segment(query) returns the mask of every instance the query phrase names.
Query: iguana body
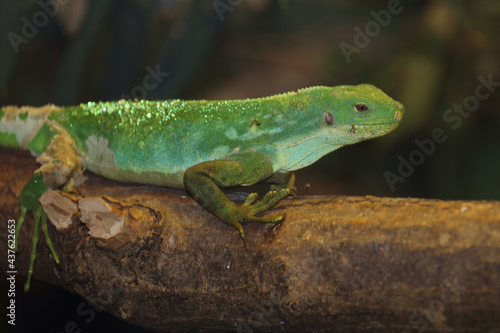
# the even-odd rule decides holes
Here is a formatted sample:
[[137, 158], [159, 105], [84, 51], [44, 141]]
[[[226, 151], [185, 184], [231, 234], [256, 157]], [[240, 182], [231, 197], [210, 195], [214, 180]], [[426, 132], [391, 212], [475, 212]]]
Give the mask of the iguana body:
[[[371, 85], [315, 87], [265, 98], [222, 101], [184, 101], [180, 100], [148, 101], [91, 102], [77, 106], [57, 107], [49, 105], [41, 108], [23, 107], [5, 107], [0, 110], [0, 144], [6, 147], [27, 149], [40, 156], [37, 161], [43, 164], [32, 182], [38, 183], [36, 192], [31, 185], [24, 188], [23, 193], [39, 192], [42, 185], [52, 188], [65, 186], [83, 167], [99, 175], [116, 180], [166, 186], [185, 189], [204, 207], [225, 222], [236, 227], [243, 238], [244, 234], [240, 221], [275, 222], [282, 220], [281, 216], [254, 216], [272, 207], [290, 193], [287, 184], [289, 172], [307, 166], [326, 154], [343, 146], [386, 134], [397, 127], [405, 110], [402, 105]], [[220, 187], [255, 184], [264, 181], [276, 183], [283, 189], [270, 192], [256, 204], [256, 194], [251, 194], [245, 203], [238, 206], [224, 195]], [[21, 213], [37, 209], [35, 202], [26, 203], [21, 200]], [[42, 228], [45, 216], [41, 209]], [[24, 216], [17, 222], [19, 230]]]

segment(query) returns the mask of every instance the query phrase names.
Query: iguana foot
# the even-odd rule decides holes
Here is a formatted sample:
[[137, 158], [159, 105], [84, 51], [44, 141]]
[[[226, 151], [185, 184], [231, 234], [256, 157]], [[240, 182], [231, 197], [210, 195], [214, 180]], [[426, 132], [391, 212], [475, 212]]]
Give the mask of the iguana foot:
[[281, 200], [291, 194], [291, 190], [286, 188], [277, 191], [273, 190], [268, 192], [259, 202], [255, 203], [258, 197], [258, 193], [251, 193], [242, 205], [236, 207], [236, 212], [230, 215], [233, 217], [232, 221], [225, 222], [236, 228], [243, 239], [245, 235], [243, 228], [240, 222], [276, 223], [284, 219], [284, 215], [254, 216], [257, 214], [267, 210], [274, 206]]
[[40, 196], [48, 190], [44, 182], [42, 173], [37, 173], [28, 181], [21, 192], [20, 201], [20, 216], [16, 225], [15, 235], [16, 243], [15, 251], [17, 251], [18, 238], [20, 230], [25, 218], [27, 212], [31, 211], [34, 218], [34, 224], [32, 242], [32, 247], [29, 264], [28, 275], [24, 288], [25, 292], [29, 290], [31, 278], [33, 271], [34, 262], [36, 257], [36, 247], [39, 239], [38, 235], [41, 221], [41, 228], [44, 235], [45, 241], [51, 252], [54, 260], [58, 264], [60, 263], [59, 258], [54, 248], [48, 232], [47, 217], [39, 200]]

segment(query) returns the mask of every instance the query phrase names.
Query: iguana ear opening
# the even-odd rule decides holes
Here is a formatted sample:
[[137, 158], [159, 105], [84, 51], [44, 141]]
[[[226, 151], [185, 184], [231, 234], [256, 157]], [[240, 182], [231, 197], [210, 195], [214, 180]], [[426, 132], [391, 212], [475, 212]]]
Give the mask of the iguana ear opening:
[[335, 120], [331, 112], [328, 111], [324, 111], [325, 119], [325, 123], [328, 125], [333, 125], [335, 121]]

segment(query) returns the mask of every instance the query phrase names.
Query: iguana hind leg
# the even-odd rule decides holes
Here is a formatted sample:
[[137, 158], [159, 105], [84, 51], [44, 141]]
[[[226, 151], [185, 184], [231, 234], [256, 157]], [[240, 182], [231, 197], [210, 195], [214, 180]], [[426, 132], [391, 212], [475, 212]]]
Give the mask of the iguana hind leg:
[[43, 174], [43, 179], [46, 185], [51, 188], [59, 188], [69, 183], [75, 175], [81, 172], [81, 163], [74, 140], [63, 129], [53, 125], [53, 129], [58, 132], [42, 154], [37, 158], [37, 162], [41, 164], [40, 168], [37, 170]]
[[42, 206], [38, 200], [42, 194], [46, 192], [47, 188], [43, 180], [43, 175], [40, 173], [36, 173], [26, 184], [21, 192], [20, 201], [20, 217], [17, 222], [15, 235], [16, 243], [15, 251], [17, 251], [18, 240], [21, 227], [25, 219], [26, 214], [30, 211], [32, 212], [34, 220], [33, 236], [32, 241], [32, 247], [29, 264], [27, 281], [23, 289], [27, 292], [29, 290], [31, 278], [33, 271], [34, 262], [36, 257], [36, 248], [39, 238], [38, 234], [41, 221], [41, 228], [44, 235], [45, 241], [51, 252], [54, 260], [59, 265], [59, 258], [54, 248], [48, 233], [47, 218]]
[[[19, 233], [27, 213], [31, 211], [34, 218], [34, 226], [27, 281], [24, 288], [26, 292], [29, 290], [32, 273], [36, 255], [36, 248], [38, 241], [38, 234], [40, 227], [44, 236], [46, 245], [48, 246], [52, 254], [54, 260], [58, 265], [60, 261], [54, 248], [48, 232], [47, 217], [39, 200], [42, 194], [46, 192], [48, 188], [58, 188], [70, 183], [75, 175], [81, 172], [81, 164], [74, 141], [63, 129], [53, 126], [53, 130], [58, 133], [49, 140], [42, 134], [33, 138], [42, 142], [51, 142], [45, 147], [41, 148], [45, 150], [36, 161], [42, 164], [35, 174], [26, 184], [21, 192], [20, 201], [20, 217], [16, 226], [16, 251]], [[46, 135], [52, 135], [49, 131]]]

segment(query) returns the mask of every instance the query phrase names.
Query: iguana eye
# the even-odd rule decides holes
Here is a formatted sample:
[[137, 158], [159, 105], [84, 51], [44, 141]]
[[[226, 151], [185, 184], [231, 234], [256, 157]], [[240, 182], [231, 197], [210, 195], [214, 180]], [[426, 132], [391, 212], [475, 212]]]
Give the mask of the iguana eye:
[[359, 103], [355, 105], [357, 111], [360, 112], [364, 112], [368, 111], [368, 107], [367, 105], [362, 103]]
[[334, 123], [334, 118], [330, 111], [325, 111], [325, 123], [328, 125], [333, 125]]

